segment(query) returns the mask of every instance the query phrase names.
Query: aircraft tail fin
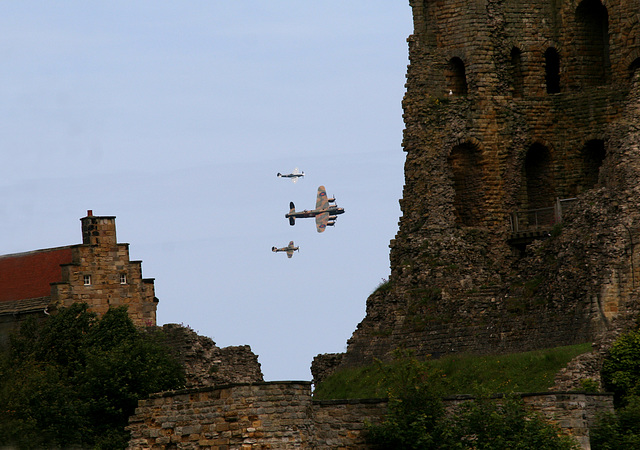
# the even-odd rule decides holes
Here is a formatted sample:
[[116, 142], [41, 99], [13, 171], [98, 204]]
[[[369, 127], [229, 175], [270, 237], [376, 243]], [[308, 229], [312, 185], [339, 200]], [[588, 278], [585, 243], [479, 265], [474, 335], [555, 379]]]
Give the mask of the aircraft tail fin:
[[[289, 214], [291, 214], [295, 213], [295, 206], [293, 202], [290, 202], [290, 210]], [[289, 222], [291, 226], [295, 225], [295, 217], [291, 216], [289, 216]]]

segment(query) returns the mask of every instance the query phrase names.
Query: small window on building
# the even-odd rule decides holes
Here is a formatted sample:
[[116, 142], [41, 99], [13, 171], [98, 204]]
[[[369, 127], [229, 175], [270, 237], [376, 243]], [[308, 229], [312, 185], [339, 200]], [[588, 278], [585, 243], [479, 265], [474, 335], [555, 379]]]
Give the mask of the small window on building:
[[448, 63], [445, 70], [445, 75], [448, 91], [451, 95], [458, 96], [467, 96], [467, 85], [465, 65], [463, 61], [458, 57], [454, 57]]
[[127, 277], [125, 273], [121, 273], [120, 276], [120, 284], [127, 284]]
[[576, 10], [576, 25], [575, 34], [572, 39], [576, 46], [576, 59], [574, 63], [583, 86], [593, 86], [605, 84], [607, 80], [610, 70], [609, 41], [608, 10], [600, 0], [582, 0]]
[[512, 81], [513, 95], [518, 98], [523, 96], [524, 86], [524, 79], [522, 67], [522, 58], [520, 49], [514, 46], [511, 51], [511, 71]]
[[84, 275], [84, 285], [90, 285], [92, 284], [91, 275]]
[[550, 46], [545, 52], [545, 72], [546, 90], [548, 94], [560, 93], [560, 57], [556, 49]]

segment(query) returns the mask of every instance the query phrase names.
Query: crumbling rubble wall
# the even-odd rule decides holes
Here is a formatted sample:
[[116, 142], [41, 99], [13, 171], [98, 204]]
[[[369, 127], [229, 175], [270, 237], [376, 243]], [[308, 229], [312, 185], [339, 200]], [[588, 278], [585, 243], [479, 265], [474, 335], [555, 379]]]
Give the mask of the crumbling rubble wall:
[[205, 336], [198, 335], [195, 331], [188, 327], [176, 324], [164, 324], [160, 330], [166, 339], [167, 344], [172, 348], [176, 357], [186, 369], [186, 387], [191, 388], [233, 383], [247, 383], [263, 381], [263, 376], [258, 358], [248, 345], [219, 348], [212, 339]]

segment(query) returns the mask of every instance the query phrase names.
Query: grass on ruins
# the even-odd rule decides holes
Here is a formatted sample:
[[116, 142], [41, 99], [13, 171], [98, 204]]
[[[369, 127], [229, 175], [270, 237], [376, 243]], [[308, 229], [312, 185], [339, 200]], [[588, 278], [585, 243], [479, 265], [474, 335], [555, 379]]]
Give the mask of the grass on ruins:
[[[577, 355], [591, 351], [591, 343], [586, 343], [531, 352], [489, 356], [451, 355], [438, 359], [418, 362], [427, 372], [431, 370], [441, 373], [442, 387], [445, 395], [467, 394], [474, 395], [481, 393], [544, 392], [554, 385], [554, 375]], [[402, 378], [402, 374], [394, 373], [394, 369], [399, 370], [405, 366], [398, 360], [386, 363], [378, 362], [365, 367], [341, 370], [317, 385], [314, 391], [314, 399], [386, 398], [389, 386], [385, 386], [385, 380]]]

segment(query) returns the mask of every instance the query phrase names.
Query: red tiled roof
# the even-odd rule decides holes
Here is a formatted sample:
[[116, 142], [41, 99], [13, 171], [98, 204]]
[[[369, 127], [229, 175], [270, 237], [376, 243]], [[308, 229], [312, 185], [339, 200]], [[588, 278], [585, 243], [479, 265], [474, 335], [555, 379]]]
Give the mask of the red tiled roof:
[[50, 283], [62, 281], [62, 271], [60, 264], [72, 263], [72, 247], [60, 247], [24, 253], [0, 256], [0, 302], [11, 301], [41, 297], [50, 296]]

